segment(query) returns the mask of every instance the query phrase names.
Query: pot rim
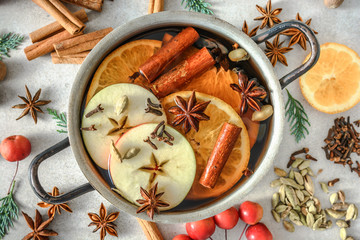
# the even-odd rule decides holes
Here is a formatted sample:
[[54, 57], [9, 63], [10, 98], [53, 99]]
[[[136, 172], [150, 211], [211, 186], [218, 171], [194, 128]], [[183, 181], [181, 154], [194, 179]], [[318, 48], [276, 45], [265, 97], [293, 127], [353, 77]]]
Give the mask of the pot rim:
[[81, 107], [83, 102], [83, 98], [86, 93], [87, 87], [94, 73], [101, 62], [108, 54], [121, 45], [121, 43], [141, 33], [151, 30], [163, 27], [175, 26], [179, 27], [191, 26], [208, 31], [237, 43], [248, 52], [266, 82], [268, 88], [271, 96], [271, 101], [274, 111], [269, 130], [269, 136], [263, 152], [261, 156], [262, 160], [253, 175], [240, 186], [236, 186], [232, 192], [213, 203], [202, 206], [194, 210], [180, 211], [176, 212], [166, 211], [154, 216], [153, 221], [164, 223], [181, 223], [194, 221], [210, 217], [231, 207], [235, 203], [239, 203], [241, 198], [245, 197], [266, 175], [272, 165], [279, 148], [283, 135], [285, 112], [280, 85], [272, 65], [258, 45], [249, 37], [236, 27], [225, 21], [213, 16], [194, 12], [178, 11], [166, 11], [140, 17], [118, 27], [111, 32], [95, 46], [81, 66], [75, 78], [71, 91], [69, 99], [68, 116], [68, 128], [70, 145], [79, 166], [81, 170], [89, 182], [102, 196], [119, 209], [132, 215], [146, 220], [150, 220], [145, 213], [136, 214], [136, 209], [133, 204], [124, 199], [119, 198], [117, 194], [110, 189], [104, 179], [100, 178], [96, 175], [97, 170], [88, 155], [84, 146], [80, 130], [81, 120]]

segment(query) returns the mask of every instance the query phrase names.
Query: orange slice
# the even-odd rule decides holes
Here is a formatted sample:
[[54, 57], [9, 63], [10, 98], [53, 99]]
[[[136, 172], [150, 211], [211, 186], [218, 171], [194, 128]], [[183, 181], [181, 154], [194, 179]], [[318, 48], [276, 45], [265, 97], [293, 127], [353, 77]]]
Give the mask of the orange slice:
[[[88, 92], [87, 97], [86, 103], [98, 92], [102, 89], [110, 85], [117, 83], [129, 83], [129, 76], [138, 71], [139, 66], [142, 64], [158, 50], [161, 46], [161, 41], [145, 39], [138, 40], [132, 41], [121, 46], [115, 50], [109, 55], [105, 58], [96, 71], [93, 78]], [[136, 84], [147, 87], [147, 81], [141, 76], [134, 80]]]
[[306, 100], [316, 109], [322, 112], [333, 114], [343, 112], [355, 106], [360, 100], [360, 57], [356, 52], [344, 45], [336, 43], [326, 43], [321, 46], [320, 57], [316, 65], [300, 78], [300, 88]]
[[[204, 113], [210, 117], [210, 121], [200, 121], [199, 126], [199, 131], [195, 132], [192, 128], [185, 136], [192, 146], [195, 153], [197, 163], [197, 167], [195, 179], [192, 187], [186, 199], [203, 199], [213, 197], [217, 197], [227, 191], [239, 181], [248, 164], [250, 156], [250, 145], [248, 133], [242, 120], [234, 109], [230, 105], [218, 98], [205, 94], [196, 92], [196, 97], [198, 102], [211, 101]], [[199, 180], [214, 146], [218, 135], [224, 122], [228, 122], [237, 125], [243, 129], [228, 160], [224, 167], [215, 187], [211, 189], [206, 188], [199, 184]], [[191, 91], [182, 91], [169, 95], [162, 100], [162, 104], [167, 115], [169, 122], [172, 122], [175, 116], [167, 111], [170, 107], [175, 105], [174, 100], [175, 96], [179, 96], [185, 99], [189, 99], [192, 93]], [[176, 129], [182, 132], [181, 126], [177, 126]]]

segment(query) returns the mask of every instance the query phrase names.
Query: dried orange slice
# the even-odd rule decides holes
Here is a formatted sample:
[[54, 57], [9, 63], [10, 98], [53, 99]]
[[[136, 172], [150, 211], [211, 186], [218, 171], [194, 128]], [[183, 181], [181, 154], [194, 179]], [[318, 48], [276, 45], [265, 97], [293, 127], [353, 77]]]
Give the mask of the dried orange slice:
[[322, 112], [333, 114], [343, 112], [355, 106], [360, 100], [360, 57], [355, 51], [344, 45], [336, 43], [326, 43], [322, 45], [321, 44], [320, 57], [316, 65], [300, 78], [300, 88], [306, 100], [316, 109]]
[[[139, 66], [142, 64], [158, 50], [161, 46], [161, 41], [156, 40], [144, 39], [129, 42], [119, 47], [106, 57], [100, 65], [95, 73], [88, 91], [86, 103], [98, 92], [102, 89], [110, 85], [117, 83], [129, 83], [129, 76], [138, 71]], [[143, 86], [147, 84], [147, 81], [141, 76], [135, 80], [135, 83]]]
[[[217, 197], [227, 191], [238, 182], [247, 166], [250, 158], [250, 145], [248, 133], [242, 120], [234, 109], [228, 104], [220, 99], [213, 96], [197, 92], [196, 97], [198, 102], [211, 101], [204, 113], [210, 117], [210, 121], [200, 121], [199, 126], [199, 131], [195, 132], [192, 128], [185, 136], [192, 146], [195, 153], [197, 163], [197, 167], [195, 179], [192, 187], [186, 199], [203, 199], [213, 197]], [[199, 184], [199, 180], [214, 146], [218, 135], [224, 122], [229, 122], [242, 128], [241, 133], [229, 158], [214, 188], [210, 189], [206, 188]], [[180, 91], [166, 97], [161, 101], [168, 118], [171, 123], [175, 116], [167, 111], [170, 107], [175, 105], [174, 100], [175, 96], [179, 96], [185, 99], [189, 99], [192, 93], [191, 91]], [[181, 125], [175, 128], [182, 132]]]

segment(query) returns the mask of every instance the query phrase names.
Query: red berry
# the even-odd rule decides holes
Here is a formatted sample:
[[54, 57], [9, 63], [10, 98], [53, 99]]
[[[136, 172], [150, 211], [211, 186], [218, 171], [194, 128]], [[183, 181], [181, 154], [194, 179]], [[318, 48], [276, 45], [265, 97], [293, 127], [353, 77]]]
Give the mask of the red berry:
[[209, 218], [194, 222], [186, 223], [186, 230], [191, 239], [196, 240], [205, 240], [209, 238], [215, 231], [216, 226], [215, 225], [214, 219], [212, 217], [210, 218]]
[[247, 239], [250, 240], [273, 240], [273, 237], [271, 233], [266, 226], [262, 223], [258, 223], [254, 225], [248, 227], [245, 234]]
[[1, 142], [0, 147], [1, 154], [5, 160], [12, 162], [16, 161], [20, 161], [27, 157], [30, 154], [31, 150], [31, 144], [29, 140], [25, 137], [20, 135], [13, 135], [15, 136], [10, 136], [5, 139]]
[[259, 222], [262, 218], [263, 214], [263, 210], [262, 206], [257, 203], [249, 201], [245, 201], [240, 205], [239, 212], [240, 219], [246, 223], [250, 225], [253, 225]]
[[217, 226], [223, 229], [231, 229], [235, 227], [239, 219], [239, 215], [237, 209], [234, 207], [232, 207], [214, 216], [214, 220]]
[[184, 234], [181, 234], [176, 236], [171, 240], [192, 240], [188, 235]]

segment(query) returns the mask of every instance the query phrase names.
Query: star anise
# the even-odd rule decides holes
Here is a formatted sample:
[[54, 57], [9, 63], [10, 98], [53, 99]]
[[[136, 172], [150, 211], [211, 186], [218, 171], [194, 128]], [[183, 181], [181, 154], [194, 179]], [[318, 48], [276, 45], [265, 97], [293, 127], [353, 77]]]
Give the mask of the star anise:
[[116, 226], [113, 222], [118, 218], [119, 214], [119, 212], [115, 212], [110, 214], [107, 216], [107, 211], [102, 202], [100, 208], [99, 213], [100, 215], [93, 213], [88, 213], [89, 218], [93, 221], [87, 226], [91, 226], [95, 225], [97, 227], [92, 231], [94, 232], [98, 231], [100, 228], [100, 239], [103, 240], [105, 237], [108, 232], [110, 235], [118, 237], [118, 236], [117, 232], [115, 228]]
[[242, 115], [247, 112], [248, 107], [249, 107], [255, 111], [260, 111], [260, 103], [267, 95], [267, 93], [263, 87], [258, 84], [256, 79], [253, 79], [249, 80], [247, 76], [243, 70], [239, 70], [237, 74], [238, 74], [238, 78], [239, 84], [230, 84], [230, 87], [234, 90], [240, 93], [241, 100], [240, 111], [240, 115]]
[[246, 21], [244, 21], [242, 29], [242, 31], [250, 37], [251, 37], [255, 36], [260, 26], [258, 26], [254, 28], [249, 32], [247, 31], [249, 31], [248, 26]]
[[[57, 204], [51, 204], [43, 202], [39, 202], [37, 205], [43, 208], [47, 208], [50, 207], [47, 212], [49, 217], [54, 217], [56, 213], [57, 210], [58, 214], [61, 214], [61, 209], [62, 209], [68, 212], [72, 212], [71, 208], [69, 207], [67, 203]], [[55, 186], [52, 191], [52, 193], [48, 193], [52, 196], [54, 196], [54, 197], [59, 195], [59, 189]]]
[[174, 127], [181, 124], [185, 134], [190, 131], [191, 127], [197, 131], [199, 130], [199, 121], [204, 120], [208, 120], [211, 118], [204, 113], [204, 112], [210, 102], [211, 101], [197, 103], [195, 92], [194, 90], [192, 94], [187, 103], [181, 96], [176, 96], [174, 100], [177, 106], [170, 107], [168, 111], [176, 116], [172, 123]]
[[260, 29], [263, 29], [267, 24], [270, 28], [273, 27], [275, 23], [276, 24], [281, 22], [281, 20], [277, 17], [276, 16], [280, 14], [282, 10], [282, 8], [279, 8], [272, 10], [271, 4], [271, 0], [267, 1], [266, 10], [261, 7], [258, 5], [256, 5], [257, 10], [263, 15], [260, 17], [255, 18], [254, 20], [262, 20], [262, 22], [260, 26]]
[[53, 218], [54, 217], [52, 217], [47, 220], [43, 222], [42, 217], [39, 211], [37, 210], [36, 209], [35, 221], [25, 213], [23, 211], [22, 213], [28, 225], [33, 231], [25, 236], [22, 240], [31, 240], [29, 239], [38, 240], [46, 240], [50, 239], [47, 237], [52, 236], [56, 236], [59, 234], [58, 233], [52, 230], [50, 230], [44, 229], [52, 222]]
[[39, 106], [42, 106], [47, 104], [51, 102], [50, 100], [38, 100], [40, 96], [41, 92], [41, 89], [38, 90], [33, 98], [27, 86], [25, 84], [26, 94], [26, 98], [22, 96], [17, 96], [25, 102], [25, 104], [21, 104], [15, 105], [11, 108], [24, 109], [22, 113], [16, 120], [19, 120], [30, 112], [32, 117], [34, 119], [35, 125], [37, 122], [37, 115], [36, 111], [43, 113]]
[[[291, 36], [291, 38], [288, 47], [290, 47], [296, 44], [297, 42], [305, 51], [306, 49], [306, 42], [307, 40], [305, 36], [301, 31], [297, 29], [292, 28], [282, 32], [281, 34], [289, 36]], [[303, 20], [300, 16], [299, 13], [297, 13], [296, 20], [303, 22]], [[309, 26], [310, 26], [312, 18], [311, 20], [311, 18], [304, 23]], [[312, 30], [315, 34], [319, 33], [312, 29]]]
[[159, 213], [158, 207], [165, 207], [169, 206], [169, 204], [159, 199], [165, 193], [163, 192], [156, 194], [157, 190], [158, 183], [156, 183], [148, 192], [140, 186], [140, 192], [141, 196], [145, 199], [140, 199], [136, 200], [136, 202], [142, 205], [138, 208], [136, 213], [140, 213], [146, 211], [147, 211], [147, 214], [152, 220], [153, 218], [155, 211], [158, 215]]
[[274, 39], [272, 44], [268, 41], [266, 41], [266, 46], [267, 48], [265, 50], [266, 55], [269, 59], [273, 66], [275, 66], [277, 62], [278, 61], [287, 66], [288, 66], [286, 58], [284, 55], [284, 53], [286, 53], [292, 50], [292, 48], [286, 47], [281, 47], [284, 42], [284, 41], [279, 44], [279, 35], [277, 35]]

